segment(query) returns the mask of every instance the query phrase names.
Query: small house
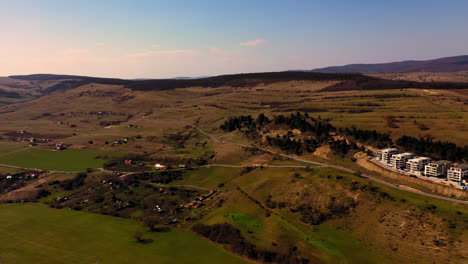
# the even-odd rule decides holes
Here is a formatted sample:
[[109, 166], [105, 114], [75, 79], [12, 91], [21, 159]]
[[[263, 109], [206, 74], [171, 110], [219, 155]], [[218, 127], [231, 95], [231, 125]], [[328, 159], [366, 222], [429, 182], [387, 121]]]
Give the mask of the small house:
[[166, 165], [161, 164], [157, 163], [159, 164], [155, 164], [155, 168], [158, 169], [166, 169], [169, 167]]

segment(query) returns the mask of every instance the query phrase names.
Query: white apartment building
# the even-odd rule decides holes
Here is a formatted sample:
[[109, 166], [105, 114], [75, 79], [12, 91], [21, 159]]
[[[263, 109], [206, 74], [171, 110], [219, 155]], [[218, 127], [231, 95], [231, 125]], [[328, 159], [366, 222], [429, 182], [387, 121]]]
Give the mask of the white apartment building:
[[468, 164], [461, 164], [459, 165], [450, 167], [447, 172], [447, 177], [449, 180], [456, 181], [460, 182], [461, 181], [468, 178]]
[[447, 170], [451, 165], [452, 164], [450, 161], [442, 160], [438, 160], [440, 161], [431, 162], [426, 165], [425, 166], [425, 170], [424, 172], [425, 176], [437, 177], [446, 175], [447, 171]]
[[394, 148], [386, 148], [388, 149], [384, 149], [379, 152], [378, 153], [378, 160], [384, 163], [389, 164], [391, 160], [391, 158], [394, 154], [398, 154], [399, 153], [398, 149]]
[[390, 166], [396, 169], [404, 169], [408, 160], [414, 158], [414, 154], [410, 153], [399, 153], [401, 154], [396, 154], [392, 156], [390, 162]]
[[406, 162], [406, 166], [405, 169], [412, 173], [418, 173], [418, 174], [425, 170], [425, 165], [426, 165], [430, 162], [430, 158], [424, 157], [419, 157], [410, 159]]

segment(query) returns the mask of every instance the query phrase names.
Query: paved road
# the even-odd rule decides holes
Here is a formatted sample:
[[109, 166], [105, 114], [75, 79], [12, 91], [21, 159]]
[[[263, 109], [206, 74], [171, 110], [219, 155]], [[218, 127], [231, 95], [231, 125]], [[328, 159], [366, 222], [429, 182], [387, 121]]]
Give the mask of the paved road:
[[[43, 169], [33, 168], [29, 168], [18, 166], [11, 165], [5, 164], [0, 164], [0, 166], [5, 167], [19, 169], [25, 170], [38, 171], [39, 171]], [[50, 173], [68, 173], [66, 174], [80, 173], [77, 171], [69, 171], [51, 170], [43, 170], [44, 171], [48, 171]]]

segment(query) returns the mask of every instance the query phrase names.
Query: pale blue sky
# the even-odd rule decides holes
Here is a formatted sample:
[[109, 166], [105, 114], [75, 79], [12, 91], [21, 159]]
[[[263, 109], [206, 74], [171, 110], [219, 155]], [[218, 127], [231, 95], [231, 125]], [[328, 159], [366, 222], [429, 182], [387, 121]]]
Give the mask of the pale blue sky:
[[427, 59], [448, 56], [468, 54], [468, 1], [458, 0], [429, 0], [393, 1], [347, 0], [307, 1], [249, 0], [228, 1], [218, 0], [154, 1], [122, 0], [83, 1], [59, 0], [0, 0], [0, 75], [38, 73], [57, 73], [129, 78], [147, 77], [156, 78], [180, 76], [198, 76], [244, 72], [276, 71], [294, 69], [307, 69], [340, 64], [385, 62], [412, 59]]

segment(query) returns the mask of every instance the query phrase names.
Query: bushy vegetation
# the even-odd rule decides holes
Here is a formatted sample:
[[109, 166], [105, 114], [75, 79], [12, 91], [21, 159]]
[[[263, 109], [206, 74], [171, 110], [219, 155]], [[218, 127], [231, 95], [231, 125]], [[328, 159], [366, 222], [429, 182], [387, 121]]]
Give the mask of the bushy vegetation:
[[360, 142], [380, 148], [386, 147], [392, 144], [392, 141], [389, 133], [382, 133], [378, 132], [375, 130], [367, 130], [359, 129], [355, 127], [350, 128], [340, 129], [339, 128], [339, 133], [344, 135], [349, 136]]
[[348, 142], [344, 139], [342, 140], [331, 140], [329, 143], [330, 147], [334, 153], [334, 154], [339, 156], [344, 157], [353, 150], [361, 151], [365, 151], [364, 147], [358, 147], [356, 143], [352, 143], [348, 144]]
[[59, 184], [65, 190], [73, 190], [78, 188], [84, 185], [85, 183], [85, 179], [87, 178], [87, 174], [85, 173], [79, 173], [78, 175], [71, 179], [65, 180]]
[[299, 155], [305, 152], [313, 152], [319, 146], [317, 142], [313, 139], [306, 139], [302, 140], [300, 139], [291, 139], [289, 136], [285, 135], [281, 137], [278, 134], [277, 137], [272, 137], [266, 136], [266, 142], [270, 145], [275, 146], [286, 152], [295, 154]]
[[285, 253], [259, 249], [254, 245], [246, 240], [241, 234], [239, 230], [227, 223], [210, 225], [212, 226], [200, 224], [193, 226], [192, 230], [202, 236], [207, 238], [212, 241], [217, 243], [229, 245], [231, 251], [249, 258], [253, 260], [265, 263], [272, 263], [299, 264], [305, 264], [310, 263], [310, 260], [306, 259], [300, 257], [297, 247], [292, 247]]

